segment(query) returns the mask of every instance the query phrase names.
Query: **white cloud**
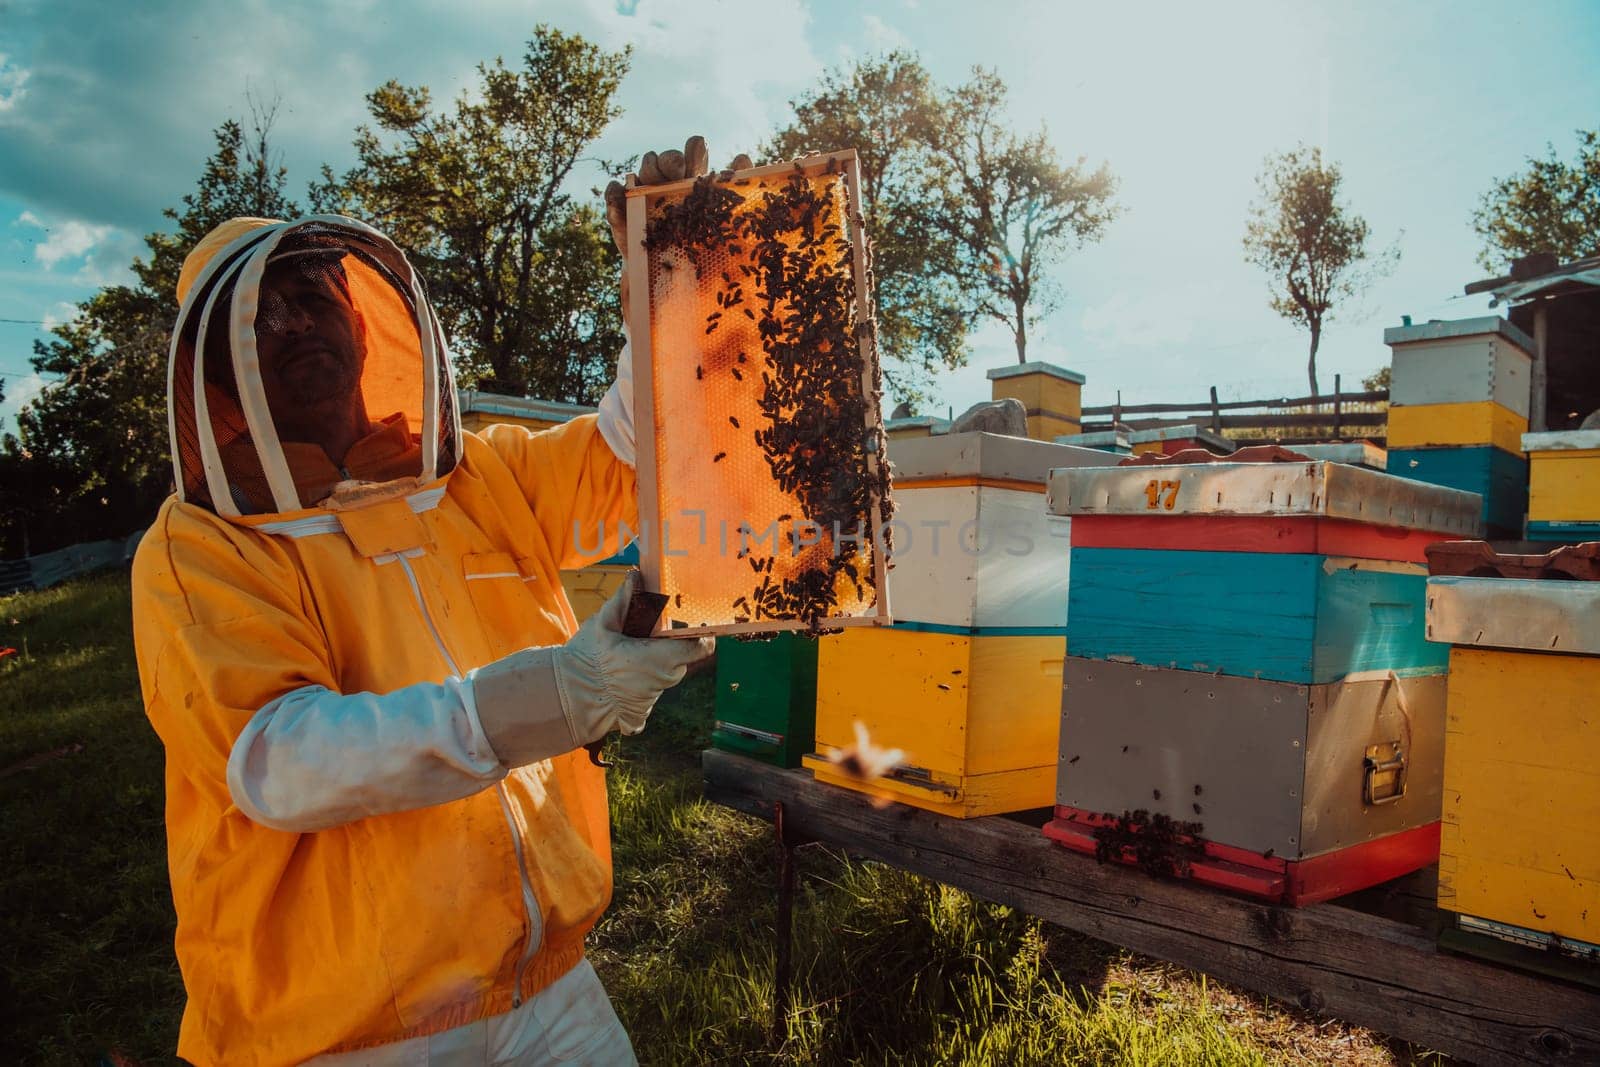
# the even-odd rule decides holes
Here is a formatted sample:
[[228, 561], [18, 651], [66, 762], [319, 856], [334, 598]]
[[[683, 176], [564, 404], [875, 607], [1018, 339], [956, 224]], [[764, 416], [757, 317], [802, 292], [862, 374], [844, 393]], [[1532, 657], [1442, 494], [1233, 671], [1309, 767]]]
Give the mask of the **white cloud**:
[[882, 18], [874, 14], [866, 14], [861, 17], [865, 29], [863, 35], [872, 52], [880, 52], [911, 48], [911, 42], [901, 31], [885, 22]]
[[739, 151], [753, 152], [787, 113], [786, 100], [814, 82], [823, 66], [809, 44], [811, 16], [803, 0], [785, 0], [763, 5], [755, 16], [750, 8], [722, 2], [680, 4], [657, 0], [641, 0], [632, 14], [591, 5], [587, 15], [595, 21], [595, 38], [607, 48], [633, 45], [632, 69], [618, 100], [628, 111], [604, 138], [606, 151], [635, 152], [668, 146], [687, 133], [704, 132], [711, 146], [715, 166]]
[[35, 371], [26, 376], [18, 378], [5, 378], [4, 385], [5, 397], [0, 402], [0, 428], [4, 428], [6, 423], [14, 419], [17, 412], [27, 403], [34, 398], [49, 384]]
[[58, 302], [42, 315], [41, 324], [41, 329], [46, 332], [52, 331], [57, 327], [76, 318], [80, 311], [76, 304], [65, 302]]
[[26, 85], [30, 76], [30, 71], [12, 64], [5, 53], [0, 53], [0, 117], [12, 110], [22, 99], [26, 92]]
[[63, 261], [84, 259], [113, 233], [115, 227], [87, 223], [77, 220], [68, 220], [51, 224], [44, 221], [30, 211], [23, 211], [16, 222], [37, 228], [49, 235], [35, 245], [34, 258], [47, 270], [52, 270]]

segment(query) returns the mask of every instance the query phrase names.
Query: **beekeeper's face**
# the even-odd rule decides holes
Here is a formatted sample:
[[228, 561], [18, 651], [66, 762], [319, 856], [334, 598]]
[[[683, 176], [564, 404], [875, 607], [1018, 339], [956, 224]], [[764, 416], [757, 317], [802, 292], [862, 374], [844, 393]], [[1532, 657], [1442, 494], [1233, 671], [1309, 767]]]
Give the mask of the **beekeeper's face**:
[[352, 305], [343, 271], [337, 264], [318, 257], [298, 257], [269, 265], [263, 279], [255, 325], [262, 389], [277, 422], [348, 406], [352, 393], [359, 388], [366, 355], [365, 330]]

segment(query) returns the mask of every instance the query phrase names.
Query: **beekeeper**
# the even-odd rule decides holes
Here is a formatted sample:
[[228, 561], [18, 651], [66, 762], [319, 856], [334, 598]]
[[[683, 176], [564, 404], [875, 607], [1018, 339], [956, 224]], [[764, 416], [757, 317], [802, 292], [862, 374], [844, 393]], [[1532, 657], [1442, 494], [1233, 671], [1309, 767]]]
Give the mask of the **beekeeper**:
[[633, 580], [579, 628], [558, 573], [586, 561], [577, 546], [635, 516], [635, 445], [628, 352], [597, 412], [543, 433], [500, 424], [474, 434], [461, 429], [448, 350], [421, 280], [395, 244], [370, 226], [338, 215], [294, 220], [232, 219], [201, 240], [182, 266], [169, 372], [169, 424], [177, 489], [144, 538], [133, 567], [135, 635], [146, 712], [165, 745], [169, 866], [177, 917], [176, 950], [188, 996], [177, 1053], [196, 1064], [634, 1062], [629, 1041], [584, 953], [584, 937], [610, 900], [612, 878], [605, 773], [579, 747], [608, 733], [640, 731], [657, 697], [711, 650], [710, 640], [633, 640], [618, 632]]

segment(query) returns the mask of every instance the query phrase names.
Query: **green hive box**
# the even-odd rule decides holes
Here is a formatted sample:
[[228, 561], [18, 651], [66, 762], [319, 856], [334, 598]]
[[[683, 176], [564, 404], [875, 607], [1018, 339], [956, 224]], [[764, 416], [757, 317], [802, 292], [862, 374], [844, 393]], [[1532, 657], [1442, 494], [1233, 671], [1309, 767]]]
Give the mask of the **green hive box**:
[[814, 745], [817, 662], [817, 640], [793, 633], [783, 633], [768, 641], [720, 640], [717, 649], [714, 747], [754, 757], [781, 767], [797, 768]]

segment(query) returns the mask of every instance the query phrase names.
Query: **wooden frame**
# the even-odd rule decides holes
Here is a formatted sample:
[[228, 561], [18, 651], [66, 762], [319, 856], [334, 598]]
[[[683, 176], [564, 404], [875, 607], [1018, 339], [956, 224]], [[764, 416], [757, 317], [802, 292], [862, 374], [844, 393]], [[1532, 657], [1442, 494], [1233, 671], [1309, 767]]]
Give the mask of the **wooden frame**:
[[[812, 178], [829, 173], [842, 173], [846, 190], [846, 212], [851, 242], [857, 341], [862, 363], [861, 390], [869, 401], [863, 429], [870, 440], [881, 439], [882, 419], [878, 404], [873, 402], [878, 353], [869, 291], [864, 220], [861, 210], [859, 161], [853, 148], [739, 171], [732, 176], [735, 182], [797, 173]], [[628, 323], [634, 371], [634, 420], [641, 439], [653, 440], [656, 432], [649, 268], [645, 239], [650, 201], [690, 191], [698, 178], [654, 185], [638, 185], [630, 175], [626, 197], [627, 279], [629, 295], [624, 312]], [[869, 516], [876, 604], [869, 614], [823, 619], [823, 626], [888, 625], [891, 621], [886, 553], [878, 550], [885, 538], [879, 496], [875, 493]], [[804, 620], [761, 619], [757, 621], [672, 628], [669, 608], [658, 623], [654, 635], [688, 637], [806, 629]], [[654, 447], [640, 447], [636, 460], [641, 525], [646, 529], [665, 529], [661, 515], [657, 462]], [[646, 589], [661, 589], [664, 538], [642, 540], [640, 564]], [[884, 461], [881, 451], [868, 450], [868, 477], [876, 480]]]
[[[1135, 869], [1095, 862], [1045, 839], [1037, 823], [1004, 816], [956, 821], [900, 804], [878, 809], [867, 796], [821, 784], [802, 771], [787, 771], [713, 749], [702, 754], [707, 799], [770, 821], [781, 811], [784, 843], [815, 840], [919, 874], [1131, 950], [1209, 973], [1224, 981], [1477, 1063], [1562, 1064], [1600, 1061], [1600, 992], [1440, 951], [1436, 939], [1446, 920], [1432, 902], [1433, 890], [1425, 873], [1329, 903], [1290, 910], [1185, 884], [1154, 879]], [[780, 918], [779, 959], [786, 959], [785, 929]]]

